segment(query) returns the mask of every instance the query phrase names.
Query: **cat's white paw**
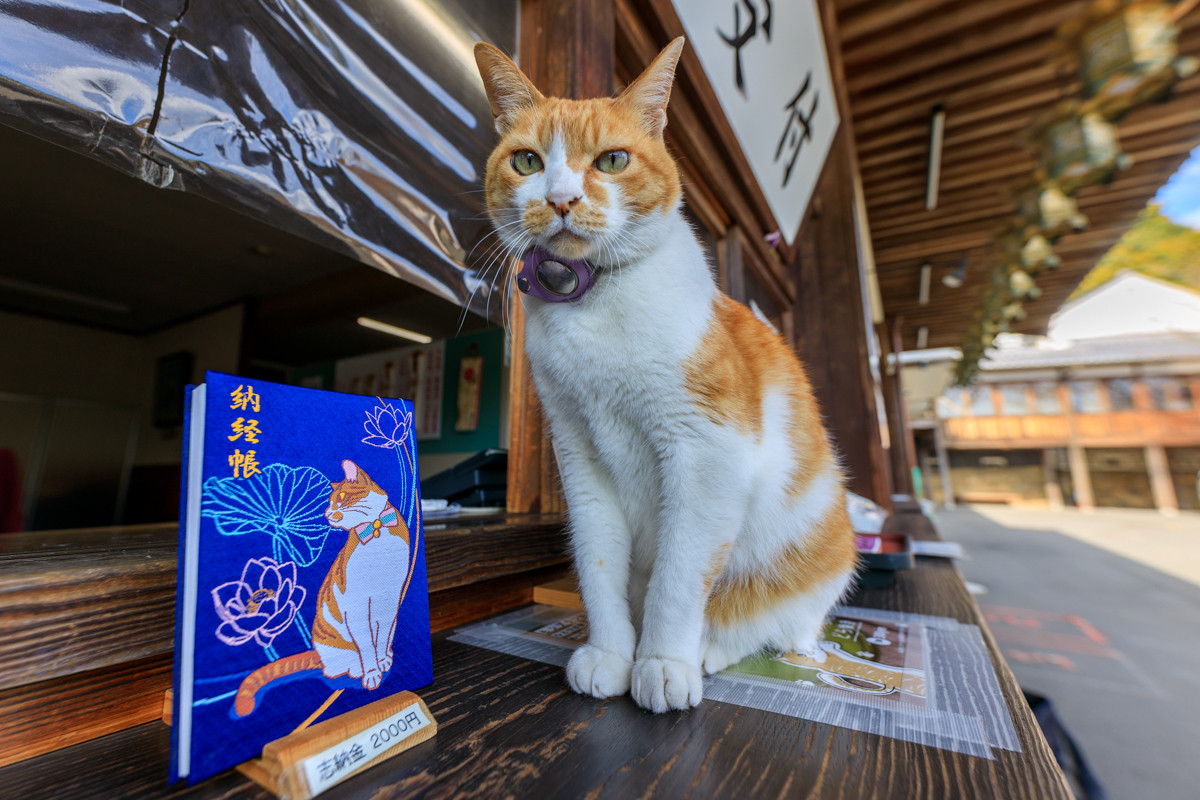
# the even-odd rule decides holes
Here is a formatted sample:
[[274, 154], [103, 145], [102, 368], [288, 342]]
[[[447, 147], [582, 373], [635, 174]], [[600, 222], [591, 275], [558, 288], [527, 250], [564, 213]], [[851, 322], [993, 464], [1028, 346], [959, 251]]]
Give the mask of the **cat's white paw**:
[[659, 713], [671, 710], [684, 710], [698, 705], [702, 698], [702, 679], [698, 665], [671, 659], [645, 658], [636, 660], [633, 668], [631, 694], [635, 702], [643, 708]]
[[591, 645], [583, 645], [572, 654], [566, 669], [567, 682], [574, 691], [600, 698], [606, 698], [625, 694], [630, 689], [631, 661], [619, 655]]
[[390, 669], [393, 662], [392, 657], [389, 655], [378, 660], [379, 668], [380, 673], [387, 673]]
[[382, 679], [382, 674], [379, 669], [372, 668], [365, 671], [362, 678], [362, 684], [365, 689], [372, 690], [378, 687]]
[[704, 675], [709, 675], [719, 672], [734, 663], [740, 660], [737, 653], [729, 650], [715, 642], [707, 641], [701, 657], [701, 664]]

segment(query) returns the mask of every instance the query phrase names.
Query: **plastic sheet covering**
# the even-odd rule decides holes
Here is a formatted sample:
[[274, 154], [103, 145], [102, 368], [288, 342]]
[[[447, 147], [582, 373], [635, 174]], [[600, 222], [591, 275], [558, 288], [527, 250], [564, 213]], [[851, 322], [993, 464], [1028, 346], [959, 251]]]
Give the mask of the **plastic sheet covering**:
[[297, 0], [0, 0], [0, 121], [90, 155], [158, 187], [198, 193], [371, 264], [455, 303], [470, 299], [474, 310], [486, 309], [490, 288], [476, 277], [483, 266], [482, 245], [472, 259], [470, 252], [486, 233], [481, 189], [483, 166], [495, 140], [490, 111], [473, 60], [472, 45], [482, 38], [511, 53], [515, 48], [517, 0], [324, 0], [308, 3]]
[[[765, 650], [704, 679], [704, 697], [710, 701], [726, 702], [990, 759], [996, 750], [1022, 751], [979, 628], [947, 618], [863, 608], [839, 607], [833, 609], [819, 645], [808, 655]], [[456, 630], [450, 640], [565, 668], [573, 650], [587, 640], [586, 616], [580, 611], [535, 605]]]

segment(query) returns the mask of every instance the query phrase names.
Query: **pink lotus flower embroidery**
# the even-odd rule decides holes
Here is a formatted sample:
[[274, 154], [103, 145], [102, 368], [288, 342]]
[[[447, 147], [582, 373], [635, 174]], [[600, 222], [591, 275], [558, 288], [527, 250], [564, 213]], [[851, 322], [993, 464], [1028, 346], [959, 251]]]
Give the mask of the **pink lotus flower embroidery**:
[[364, 423], [364, 428], [368, 436], [361, 441], [366, 444], [377, 447], [390, 449], [401, 447], [407, 439], [412, 425], [412, 413], [405, 411], [398, 412], [389, 402], [381, 406], [376, 406], [373, 412], [366, 412], [367, 419]]
[[228, 582], [217, 587], [211, 592], [217, 613], [223, 621], [215, 632], [219, 639], [229, 645], [241, 645], [253, 640], [263, 647], [269, 647], [273, 640], [292, 624], [306, 595], [306, 589], [296, 584], [296, 566], [294, 562], [279, 564], [272, 558], [264, 557], [247, 561], [240, 580]]

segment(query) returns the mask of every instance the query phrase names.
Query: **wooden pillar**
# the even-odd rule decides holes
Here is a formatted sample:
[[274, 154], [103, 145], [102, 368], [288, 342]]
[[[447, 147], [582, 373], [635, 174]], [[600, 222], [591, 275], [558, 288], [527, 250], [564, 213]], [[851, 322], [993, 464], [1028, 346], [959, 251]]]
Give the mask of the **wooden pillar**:
[[[903, 390], [902, 373], [898, 358], [903, 351], [901, 334], [902, 318], [889, 316], [879, 328], [879, 338], [883, 346], [880, 357], [882, 390], [889, 434], [889, 459], [892, 476], [892, 492], [915, 496], [914, 471], [916, 467], [915, 444], [907, 413]], [[892, 365], [890, 356], [895, 356], [896, 360]]]
[[943, 422], [939, 419], [934, 429], [935, 441], [935, 448], [941, 482], [943, 498], [943, 507], [947, 509], [954, 509], [956, 505], [951, 478], [951, 472], [947, 449], [945, 445]]
[[1081, 446], [1073, 442], [1068, 447], [1069, 463], [1071, 476], [1075, 494], [1076, 504], [1079, 510], [1086, 512], [1094, 511], [1095, 506], [1085, 449]]
[[1063, 510], [1064, 505], [1061, 486], [1058, 481], [1058, 465], [1057, 450], [1047, 447], [1043, 452], [1043, 464], [1044, 486], [1049, 508], [1055, 511]]
[[1165, 449], [1161, 444], [1152, 444], [1145, 447], [1145, 457], [1156, 508], [1163, 514], [1169, 516], [1174, 516], [1178, 514], [1178, 502]]
[[797, 275], [796, 345], [804, 361], [826, 423], [847, 472], [849, 489], [890, 508], [891, 472], [881, 433], [887, 424], [881, 420], [882, 393], [872, 367], [870, 338], [875, 334], [866, 313], [855, 231], [850, 152], [852, 145], [844, 129], [836, 136], [814, 196], [812, 211], [798, 238], [798, 257], [793, 266]]
[[[582, 98], [612, 95], [614, 74], [614, 13], [612, 0], [522, 0], [518, 62], [524, 72], [545, 95]], [[556, 483], [558, 479], [552, 449], [524, 350], [524, 320], [520, 298], [514, 292], [514, 311], [511, 330], [513, 345], [510, 390], [510, 432], [508, 470], [507, 510], [511, 512], [560, 512], [566, 509]]]
[[1066, 417], [1068, 425], [1068, 460], [1076, 505], [1079, 510], [1086, 512], [1094, 512], [1095, 504], [1085, 450], [1078, 442], [1078, 431], [1068, 382], [1069, 375], [1060, 375], [1056, 390], [1061, 411]]

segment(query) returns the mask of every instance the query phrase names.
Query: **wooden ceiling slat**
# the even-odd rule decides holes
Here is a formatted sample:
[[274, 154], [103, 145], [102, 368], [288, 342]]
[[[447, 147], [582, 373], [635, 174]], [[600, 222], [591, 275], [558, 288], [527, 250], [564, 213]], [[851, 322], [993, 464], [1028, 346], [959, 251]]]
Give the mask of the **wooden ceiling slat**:
[[[949, 190], [980, 185], [986, 182], [1001, 180], [1008, 181], [1032, 173], [1034, 164], [1032, 157], [1027, 154], [1018, 153], [1005, 162], [997, 162], [989, 169], [976, 171], [966, 174], [944, 177], [940, 183], [942, 190]], [[913, 182], [894, 182], [888, 187], [878, 187], [877, 202], [883, 203], [895, 201], [916, 200], [923, 203], [925, 190], [924, 179]]]
[[891, 243], [906, 234], [920, 233], [926, 240], [932, 242], [944, 236], [953, 234], [961, 230], [963, 225], [970, 224], [976, 227], [983, 225], [995, 229], [1003, 228], [1013, 217], [1008, 214], [997, 214], [994, 206], [981, 209], [929, 220], [918, 223], [908, 223], [879, 231], [877, 240], [881, 247], [887, 247]]
[[956, 5], [962, 0], [916, 0], [910, 3], [876, 3], [876, 7], [859, 14], [849, 14], [842, 20], [843, 3], [838, 3], [839, 32], [843, 42], [851, 42], [881, 31], [894, 28], [932, 10]]
[[[1070, 91], [1077, 82], [1072, 79], [1065, 80], [1048, 68], [1021, 72], [1015, 76], [1007, 76], [977, 87], [973, 90], [965, 90], [945, 99], [947, 129], [952, 121], [961, 128], [983, 119], [989, 119], [1009, 112], [1005, 109], [995, 110], [994, 105], [1009, 102], [1012, 108], [1019, 110], [1039, 104], [1048, 92], [1055, 94], [1055, 99]], [[869, 140], [872, 133], [906, 125], [924, 124], [927, 129], [933, 106], [924, 103], [913, 103], [875, 114], [856, 123], [856, 136], [861, 129], [864, 140]], [[1040, 97], [1029, 97], [1036, 92]]]
[[973, 231], [928, 243], [919, 241], [877, 249], [875, 254], [877, 270], [882, 272], [898, 262], [904, 266], [913, 259], [925, 259], [934, 255], [959, 252], [968, 248], [986, 246], [994, 240], [994, 235], [988, 231]]
[[[967, 164], [973, 164], [992, 159], [998, 156], [1011, 154], [1013, 148], [1012, 133], [983, 139], [969, 146], [956, 147], [943, 157], [943, 170], [957, 168]], [[927, 145], [921, 149], [919, 158], [910, 158], [904, 163], [862, 171], [864, 179], [874, 182], [881, 182], [900, 175], [921, 173], [922, 177], [926, 174]]]
[[[868, 213], [871, 223], [884, 220], [892, 216], [907, 214], [920, 211], [927, 213], [924, 209], [924, 194], [919, 197], [907, 196], [897, 201], [886, 203], [868, 203]], [[939, 196], [939, 208], [947, 208], [957, 203], [968, 202], [985, 195], [996, 196], [999, 191], [997, 202], [1003, 202], [1004, 186], [997, 184], [989, 185], [965, 187], [947, 191], [944, 187]]]
[[1060, 25], [1078, 17], [1084, 3], [1080, 0], [1055, 6], [1044, 2], [1037, 12], [1006, 25], [985, 27], [977, 32], [958, 37], [946, 44], [925, 48], [910, 58], [892, 59], [873, 70], [868, 64], [847, 65], [848, 85], [851, 95], [952, 66], [955, 62], [989, 57], [989, 51], [1001, 49], [1031, 39], [1042, 37], [1048, 40]]
[[[1048, 104], [1052, 105], [1066, 94], [1061, 84], [1057, 81], [1052, 80], [1026, 86], [998, 96], [980, 97], [968, 105], [947, 108], [946, 121], [946, 135], [1001, 118], [1012, 118], [1021, 115], [1028, 119], [1041, 112]], [[918, 108], [906, 110], [904, 120], [889, 119], [878, 125], [863, 123], [861, 140], [867, 148], [872, 144], [872, 135], [881, 131], [893, 131], [924, 127], [928, 131], [930, 113], [928, 109]]]
[[[988, 180], [1007, 175], [1018, 175], [1032, 172], [1036, 164], [1033, 154], [1026, 152], [995, 156], [970, 162], [959, 163], [943, 169], [939, 185], [941, 189], [952, 189], [962, 186], [978, 185], [980, 180]], [[892, 192], [914, 192], [924, 201], [926, 178], [923, 168], [919, 174], [904, 176], [887, 181], [881, 181], [875, 184], [875, 188], [883, 197]]]
[[1136, 159], [1141, 151], [1171, 144], [1178, 146], [1188, 147], [1184, 143], [1190, 141], [1200, 129], [1200, 109], [1197, 109], [1196, 119], [1189, 123], [1182, 123], [1168, 128], [1146, 133], [1140, 136], [1126, 137], [1122, 139], [1125, 151]]
[[[1045, 0], [989, 0], [989, 2], [966, 3], [960, 2], [939, 9], [939, 13], [915, 23], [910, 27], [895, 26], [889, 34], [874, 36], [869, 40], [843, 50], [843, 60], [847, 66], [898, 55], [916, 48], [927, 46], [929, 42], [944, 41], [974, 27], [983, 25], [992, 26], [1009, 21], [1002, 19], [1018, 11], [1026, 10], [1033, 6], [1040, 6]], [[902, 8], [916, 7], [922, 3], [898, 4]]]
[[907, 231], [930, 230], [969, 221], [975, 221], [997, 216], [998, 201], [993, 192], [973, 202], [944, 206], [933, 212], [923, 210], [890, 217], [885, 216], [870, 218], [873, 236], [883, 239], [897, 231]]
[[865, 117], [920, 98], [922, 102], [931, 106], [958, 91], [1020, 72], [1031, 67], [1044, 67], [1046, 56], [1045, 44], [1040, 41], [1012, 48], [994, 56], [931, 75], [877, 92], [865, 92], [852, 96], [852, 109], [857, 117]]
[[[1029, 126], [1029, 118], [1025, 115], [1011, 115], [985, 125], [963, 127], [960, 119], [951, 133], [948, 125], [944, 148], [946, 153], [963, 144], [981, 140], [1003, 133], [1016, 137], [1018, 133]], [[901, 144], [919, 142], [928, 148], [928, 132], [927, 125], [893, 131], [889, 134], [861, 144], [862, 152], [872, 153], [878, 150], [891, 148]]]
[[[991, 105], [999, 101], [997, 95], [1012, 91], [1016, 97], [1027, 96], [1037, 85], [1047, 89], [1059, 89], [1053, 85], [1054, 78], [1048, 69], [1040, 67], [1009, 76], [980, 87], [977, 92], [956, 94], [943, 98], [948, 126], [952, 119], [957, 130], [961, 131], [980, 121], [1001, 115], [990, 110]], [[889, 113], [890, 118], [885, 120], [883, 114], [875, 117], [867, 129], [867, 133], [901, 125], [906, 122], [917, 127], [924, 123], [926, 130], [934, 107], [932, 103], [922, 103], [901, 108]], [[865, 163], [868, 167], [927, 155], [928, 141], [918, 141], [903, 147], [893, 147]], [[993, 146], [1012, 147], [1011, 134], [994, 138]], [[963, 157], [955, 148], [951, 148], [955, 157]]]

